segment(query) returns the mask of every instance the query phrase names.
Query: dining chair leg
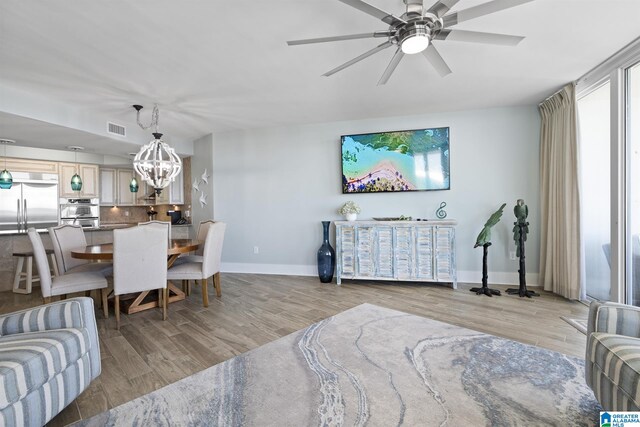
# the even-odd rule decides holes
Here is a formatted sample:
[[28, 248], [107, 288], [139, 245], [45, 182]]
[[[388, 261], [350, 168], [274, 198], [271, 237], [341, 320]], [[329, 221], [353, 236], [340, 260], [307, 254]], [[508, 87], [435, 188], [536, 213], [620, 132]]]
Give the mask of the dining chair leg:
[[189, 280], [187, 280], [187, 288], [186, 292], [187, 296], [190, 296], [191, 292], [191, 281]]
[[102, 306], [105, 320], [106, 319], [108, 319], [108, 289], [106, 288], [102, 288], [101, 291], [101, 296]]
[[162, 290], [163, 296], [163, 320], [167, 320], [167, 315], [168, 295], [168, 286]]
[[216, 273], [215, 273], [213, 277], [213, 282], [216, 292], [217, 297], [221, 297], [221, 289], [220, 276], [220, 272]]
[[182, 280], [181, 282], [182, 286], [182, 290], [186, 295], [186, 285], [187, 281], [186, 280]]
[[209, 306], [208, 295], [207, 289], [208, 281], [207, 279], [202, 279], [201, 281], [202, 293], [203, 301], [203, 305], [204, 307], [208, 307]]
[[114, 303], [115, 309], [116, 325], [116, 329], [119, 330], [120, 328], [120, 302], [119, 295], [115, 295], [115, 299]]

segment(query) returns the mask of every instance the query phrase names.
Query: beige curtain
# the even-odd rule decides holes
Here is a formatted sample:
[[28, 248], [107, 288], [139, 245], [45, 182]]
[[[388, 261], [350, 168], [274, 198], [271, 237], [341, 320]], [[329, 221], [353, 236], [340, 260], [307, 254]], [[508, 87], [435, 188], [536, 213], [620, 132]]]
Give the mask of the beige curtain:
[[581, 281], [580, 248], [580, 236], [579, 232], [580, 220], [578, 172], [577, 117], [574, 84], [569, 84], [538, 107], [542, 118], [541, 129], [540, 155], [541, 177], [541, 224], [540, 281], [546, 291], [551, 291], [570, 299], [579, 299], [581, 295], [580, 285]]

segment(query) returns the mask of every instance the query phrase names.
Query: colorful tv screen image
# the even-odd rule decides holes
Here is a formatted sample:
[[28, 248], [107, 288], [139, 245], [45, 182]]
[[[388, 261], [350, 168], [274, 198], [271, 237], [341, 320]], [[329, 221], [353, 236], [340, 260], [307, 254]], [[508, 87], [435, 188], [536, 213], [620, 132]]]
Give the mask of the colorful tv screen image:
[[427, 129], [342, 136], [342, 179], [343, 193], [396, 192], [432, 190], [449, 190], [450, 184], [449, 127]]

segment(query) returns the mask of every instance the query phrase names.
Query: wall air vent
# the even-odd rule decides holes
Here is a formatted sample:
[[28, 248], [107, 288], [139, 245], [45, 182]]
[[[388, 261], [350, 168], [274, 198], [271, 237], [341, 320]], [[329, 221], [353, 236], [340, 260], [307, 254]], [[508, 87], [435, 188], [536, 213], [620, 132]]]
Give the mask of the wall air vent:
[[108, 133], [120, 136], [126, 136], [126, 129], [125, 127], [111, 122], [107, 122], [107, 131]]

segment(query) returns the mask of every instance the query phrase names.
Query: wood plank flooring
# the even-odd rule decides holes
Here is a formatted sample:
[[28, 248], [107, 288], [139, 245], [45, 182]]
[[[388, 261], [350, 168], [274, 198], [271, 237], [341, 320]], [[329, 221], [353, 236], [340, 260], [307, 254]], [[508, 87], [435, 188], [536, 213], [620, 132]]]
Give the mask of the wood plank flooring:
[[[586, 337], [562, 320], [560, 316], [586, 318], [588, 309], [584, 305], [544, 292], [540, 298], [522, 299], [514, 296], [488, 297], [475, 295], [468, 290], [471, 286], [461, 285], [457, 291], [440, 285], [394, 284], [383, 282], [348, 281], [340, 287], [330, 284], [322, 284], [314, 277], [275, 276], [248, 274], [222, 274], [222, 298], [216, 298], [213, 286], [209, 286], [210, 307], [203, 309], [200, 286], [193, 286], [192, 295], [185, 300], [170, 305], [168, 321], [162, 321], [160, 309], [122, 316], [121, 331], [116, 331], [113, 310], [106, 321], [99, 312], [97, 317], [102, 356], [102, 373], [81, 396], [51, 422], [52, 426], [64, 425], [99, 413], [195, 373], [206, 368], [310, 325], [320, 320], [366, 302], [426, 317], [576, 356], [583, 357]], [[32, 295], [20, 295], [9, 292], [0, 292], [0, 314], [6, 313], [41, 304], [38, 287]]]

